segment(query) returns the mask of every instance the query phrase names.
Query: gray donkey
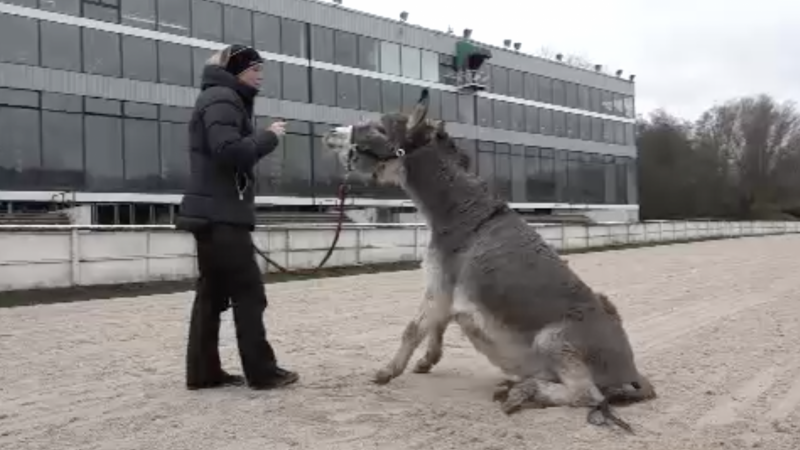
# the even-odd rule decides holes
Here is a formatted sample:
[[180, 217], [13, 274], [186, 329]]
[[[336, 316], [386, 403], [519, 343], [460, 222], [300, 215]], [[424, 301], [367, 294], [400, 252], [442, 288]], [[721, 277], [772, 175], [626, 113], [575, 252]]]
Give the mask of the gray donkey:
[[331, 129], [322, 139], [327, 148], [337, 153], [349, 172], [403, 187], [427, 221], [432, 236], [422, 265], [426, 278], [425, 295], [417, 315], [405, 328], [400, 346], [390, 363], [377, 372], [374, 381], [383, 385], [404, 372], [415, 349], [428, 337], [427, 353], [417, 362], [414, 372], [427, 373], [441, 360], [444, 331], [453, 319], [478, 351], [509, 378], [498, 385], [494, 395], [507, 415], [526, 407], [574, 406], [591, 408], [586, 419], [597, 426], [610, 421], [632, 433], [630, 426], [612, 413], [609, 404], [639, 402], [657, 396], [652, 385], [637, 369], [632, 350], [617, 309], [605, 295], [592, 291], [529, 224], [489, 190], [485, 181], [468, 171], [469, 159], [452, 142], [441, 121], [426, 120], [429, 91], [425, 90], [411, 114], [384, 114], [379, 120]]

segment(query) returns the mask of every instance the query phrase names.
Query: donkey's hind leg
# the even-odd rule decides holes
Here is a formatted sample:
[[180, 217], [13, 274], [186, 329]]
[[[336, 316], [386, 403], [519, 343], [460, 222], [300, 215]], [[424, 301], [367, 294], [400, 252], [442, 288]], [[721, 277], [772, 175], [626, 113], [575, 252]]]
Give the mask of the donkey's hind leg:
[[445, 332], [450, 322], [449, 318], [445, 321], [432, 321], [428, 335], [428, 343], [426, 352], [424, 356], [418, 360], [414, 368], [414, 373], [429, 373], [434, 366], [440, 362], [443, 354], [443, 340]]

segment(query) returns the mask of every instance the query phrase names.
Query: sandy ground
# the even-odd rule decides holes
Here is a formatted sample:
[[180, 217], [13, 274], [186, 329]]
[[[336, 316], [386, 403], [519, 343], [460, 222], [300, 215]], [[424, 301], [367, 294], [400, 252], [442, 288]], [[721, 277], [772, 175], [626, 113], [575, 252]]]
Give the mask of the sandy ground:
[[[721, 241], [570, 256], [570, 264], [594, 287], [608, 293], [621, 310], [643, 371], [651, 376], [662, 397], [650, 403], [617, 409], [637, 429], [635, 437], [585, 424], [586, 411], [572, 408], [529, 410], [507, 418], [491, 400], [491, 391], [501, 375], [473, 350], [454, 325], [447, 332], [444, 360], [428, 376], [408, 372], [385, 387], [370, 384], [369, 377], [395, 352], [402, 329], [417, 307], [422, 282], [418, 271], [287, 283], [267, 286], [271, 304], [266, 313], [269, 333], [284, 364], [302, 373], [301, 384], [281, 392], [253, 392], [243, 387], [191, 393], [183, 389], [183, 358], [191, 293], [55, 305], [0, 309], [0, 448], [14, 450], [39, 449], [249, 450], [312, 449], [659, 449], [761, 448], [772, 450], [800, 448], [800, 237], [788, 236]], [[223, 321], [222, 355], [229, 370], [240, 370], [229, 311]]]

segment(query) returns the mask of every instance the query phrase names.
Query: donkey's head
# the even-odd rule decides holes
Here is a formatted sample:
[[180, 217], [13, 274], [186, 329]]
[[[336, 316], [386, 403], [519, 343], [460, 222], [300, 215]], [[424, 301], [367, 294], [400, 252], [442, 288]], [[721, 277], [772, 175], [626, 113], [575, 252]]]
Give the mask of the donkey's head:
[[415, 152], [428, 150], [435, 151], [446, 150], [450, 153], [458, 153], [444, 129], [444, 122], [428, 120], [429, 97], [428, 90], [424, 89], [417, 103], [409, 114], [395, 113], [387, 113], [377, 120], [368, 121], [357, 124], [337, 127], [329, 131], [322, 139], [325, 146], [336, 153], [349, 172], [365, 177], [369, 177], [381, 183], [397, 184], [401, 182], [401, 175], [403, 168], [402, 160], [407, 155], [411, 155]]

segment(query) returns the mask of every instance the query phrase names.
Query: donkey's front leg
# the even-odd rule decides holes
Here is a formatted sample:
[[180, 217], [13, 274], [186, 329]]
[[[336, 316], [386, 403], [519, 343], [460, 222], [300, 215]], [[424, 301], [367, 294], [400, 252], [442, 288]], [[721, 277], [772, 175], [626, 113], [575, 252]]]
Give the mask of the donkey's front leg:
[[424, 360], [430, 359], [433, 366], [441, 357], [442, 335], [450, 320], [449, 304], [443, 296], [434, 295], [433, 290], [428, 289], [420, 306], [417, 316], [407, 324], [402, 335], [401, 344], [391, 361], [383, 368], [377, 372], [374, 378], [374, 383], [385, 384], [403, 373], [407, 366], [411, 357], [426, 336], [433, 333], [431, 344]]

